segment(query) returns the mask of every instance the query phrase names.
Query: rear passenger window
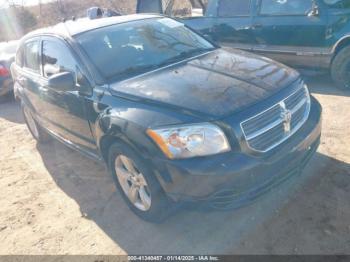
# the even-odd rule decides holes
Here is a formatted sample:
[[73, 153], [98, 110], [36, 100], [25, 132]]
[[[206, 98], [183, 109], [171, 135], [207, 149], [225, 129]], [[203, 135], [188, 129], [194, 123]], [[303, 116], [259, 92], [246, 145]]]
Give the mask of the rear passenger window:
[[261, 0], [261, 5], [260, 14], [265, 15], [307, 15], [312, 9], [312, 0]]
[[66, 72], [70, 72], [76, 75], [77, 66], [76, 62], [67, 46], [63, 43], [56, 41], [43, 41], [42, 61], [44, 74], [45, 77], [49, 77], [55, 74]]
[[227, 17], [242, 16], [246, 16], [250, 15], [250, 0], [220, 0], [218, 4], [218, 16], [221, 17]]
[[24, 61], [24, 67], [25, 67], [36, 72], [39, 72], [40, 70], [39, 55], [39, 41], [33, 41], [25, 44]]

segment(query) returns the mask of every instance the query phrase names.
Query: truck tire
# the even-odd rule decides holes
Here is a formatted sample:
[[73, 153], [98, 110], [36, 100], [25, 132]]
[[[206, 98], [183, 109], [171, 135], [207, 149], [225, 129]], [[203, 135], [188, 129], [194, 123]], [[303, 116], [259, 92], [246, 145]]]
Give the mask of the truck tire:
[[115, 142], [109, 149], [108, 162], [109, 170], [116, 185], [125, 202], [132, 211], [143, 220], [154, 223], [160, 223], [166, 219], [170, 215], [172, 207], [172, 202], [166, 195], [154, 174], [151, 166], [137, 153], [127, 145], [120, 142]]
[[41, 127], [33, 117], [33, 116], [30, 110], [22, 103], [21, 106], [24, 119], [29, 130], [33, 137], [37, 142], [42, 144], [47, 143], [51, 140], [51, 138], [49, 134]]
[[338, 88], [343, 89], [350, 90], [350, 46], [346, 46], [338, 52], [338, 53], [333, 60], [331, 68], [331, 76]]

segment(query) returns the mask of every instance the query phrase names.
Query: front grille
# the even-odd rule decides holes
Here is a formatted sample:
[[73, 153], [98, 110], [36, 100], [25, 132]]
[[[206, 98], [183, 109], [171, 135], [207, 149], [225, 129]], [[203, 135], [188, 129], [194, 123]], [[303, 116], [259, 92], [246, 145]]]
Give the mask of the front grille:
[[310, 96], [307, 87], [304, 85], [291, 95], [265, 111], [241, 123], [241, 127], [249, 148], [255, 151], [262, 152], [266, 152], [274, 148], [286, 140], [291, 136], [304, 124], [308, 117], [310, 110]]

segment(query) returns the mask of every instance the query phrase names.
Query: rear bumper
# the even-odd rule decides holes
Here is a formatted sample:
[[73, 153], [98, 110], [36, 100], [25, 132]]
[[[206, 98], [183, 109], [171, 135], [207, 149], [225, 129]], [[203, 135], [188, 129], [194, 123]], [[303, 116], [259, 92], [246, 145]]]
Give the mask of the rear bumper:
[[0, 78], [0, 96], [3, 96], [9, 93], [13, 90], [13, 82], [11, 78]]
[[316, 152], [320, 142], [322, 121], [321, 117], [322, 111], [320, 104], [314, 99], [313, 100], [309, 118], [302, 128], [291, 138], [278, 148], [273, 155], [260, 157], [253, 156], [240, 152], [231, 152], [224, 154], [203, 158], [174, 161], [165, 161], [158, 165], [157, 172], [162, 172], [166, 174], [169, 180], [159, 179], [163, 188], [170, 198], [176, 201], [205, 202], [216, 208], [223, 209], [237, 207], [257, 197], [294, 175], [301, 173], [308, 161]]

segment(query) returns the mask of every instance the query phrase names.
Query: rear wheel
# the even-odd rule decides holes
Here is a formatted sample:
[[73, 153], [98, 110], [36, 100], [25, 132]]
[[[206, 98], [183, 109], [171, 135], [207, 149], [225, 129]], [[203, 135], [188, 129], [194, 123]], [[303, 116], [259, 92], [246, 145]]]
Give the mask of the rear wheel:
[[122, 143], [114, 143], [109, 150], [109, 168], [116, 186], [119, 190], [124, 200], [132, 211], [141, 218], [147, 221], [159, 223], [163, 221], [170, 213], [171, 207], [171, 202], [167, 197], [161, 187], [157, 179], [154, 175], [152, 169], [136, 152], [126, 145]]
[[331, 70], [331, 75], [333, 80], [336, 84], [338, 88], [343, 89], [350, 90], [350, 46], [347, 46], [340, 50], [334, 59], [332, 63]]
[[22, 110], [25, 121], [29, 130], [34, 138], [40, 143], [47, 143], [50, 139], [50, 138], [49, 134], [40, 127], [33, 117], [33, 116], [29, 108], [22, 104]]

